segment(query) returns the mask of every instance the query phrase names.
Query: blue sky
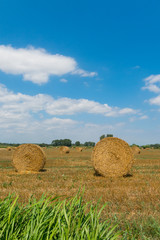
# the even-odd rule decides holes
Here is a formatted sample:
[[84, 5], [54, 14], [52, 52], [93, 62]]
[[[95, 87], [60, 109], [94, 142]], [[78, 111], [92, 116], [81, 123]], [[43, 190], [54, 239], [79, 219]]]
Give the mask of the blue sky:
[[160, 46], [160, 4], [159, 0], [111, 1], [103, 0], [97, 1], [83, 0], [79, 1], [27, 0], [21, 1], [1, 0], [0, 5], [0, 127], [0, 142], [34, 142], [39, 143], [44, 142], [49, 143], [54, 139], [69, 138], [74, 142], [78, 140], [82, 142], [89, 141], [98, 141], [101, 135], [111, 133], [131, 143], [143, 144], [160, 142], [160, 68], [159, 64]]

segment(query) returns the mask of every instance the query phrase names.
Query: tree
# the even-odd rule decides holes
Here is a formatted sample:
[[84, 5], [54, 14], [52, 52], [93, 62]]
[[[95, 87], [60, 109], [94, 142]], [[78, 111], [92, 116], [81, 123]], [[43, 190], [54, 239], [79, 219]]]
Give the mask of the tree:
[[106, 134], [108, 135], [102, 134], [104, 135], [100, 136], [100, 140], [102, 140], [104, 138], [109, 137], [113, 137], [113, 134]]
[[100, 139], [101, 141], [104, 137], [105, 139], [105, 135], [104, 133], [101, 137], [100, 135]]
[[61, 140], [56, 139], [58, 140], [53, 140], [51, 144], [53, 146], [66, 146], [70, 147], [72, 145], [72, 141], [69, 139], [59, 139]]
[[113, 134], [107, 134], [106, 138], [107, 137], [113, 137]]
[[76, 141], [75, 144], [76, 146], [80, 146], [80, 141]]
[[84, 146], [88, 146], [93, 147], [95, 146], [95, 142], [86, 142], [85, 141]]

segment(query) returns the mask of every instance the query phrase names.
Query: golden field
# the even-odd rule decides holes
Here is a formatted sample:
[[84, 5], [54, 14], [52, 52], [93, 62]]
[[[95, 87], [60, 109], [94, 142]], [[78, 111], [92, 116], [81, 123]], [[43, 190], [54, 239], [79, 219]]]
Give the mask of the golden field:
[[160, 221], [160, 150], [156, 150], [152, 149], [148, 150], [142, 150], [140, 154], [135, 156], [135, 161], [132, 170], [132, 176], [115, 178], [106, 178], [95, 175], [91, 160], [91, 155], [92, 149], [84, 149], [81, 153], [72, 147], [69, 154], [60, 153], [59, 148], [48, 148], [44, 150], [47, 156], [47, 160], [44, 171], [33, 174], [17, 174], [12, 166], [12, 157], [13, 151], [1, 150], [0, 153], [0, 197], [3, 198], [10, 193], [14, 193], [19, 196], [19, 201], [26, 202], [33, 194], [37, 199], [43, 194], [54, 196], [59, 194], [63, 198], [73, 196], [76, 194], [79, 189], [85, 187], [84, 198], [85, 201], [91, 201], [96, 203], [101, 198], [101, 204], [107, 203], [105, 210], [103, 214], [104, 218], [108, 217], [131, 221], [152, 217]]

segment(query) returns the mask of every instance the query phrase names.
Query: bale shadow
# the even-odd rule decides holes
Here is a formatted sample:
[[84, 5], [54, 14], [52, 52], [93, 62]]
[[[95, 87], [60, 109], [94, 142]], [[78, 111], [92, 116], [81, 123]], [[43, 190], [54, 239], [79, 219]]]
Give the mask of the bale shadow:
[[123, 175], [124, 178], [133, 177], [133, 174], [129, 173], [125, 175]]
[[96, 171], [95, 171], [93, 175], [97, 177], [102, 177], [102, 175]]
[[48, 170], [46, 169], [41, 169], [40, 172], [46, 172]]

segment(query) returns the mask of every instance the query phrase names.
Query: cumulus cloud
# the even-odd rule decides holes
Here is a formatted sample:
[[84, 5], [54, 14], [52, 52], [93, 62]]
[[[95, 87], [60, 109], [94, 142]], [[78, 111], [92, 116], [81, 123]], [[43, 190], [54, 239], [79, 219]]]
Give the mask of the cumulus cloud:
[[[16, 137], [24, 141], [36, 141], [37, 138], [39, 143], [43, 141], [43, 136], [47, 135], [48, 141], [53, 140], [53, 137], [57, 138], [62, 136], [69, 137], [69, 135], [74, 129], [75, 139], [76, 137], [76, 132], [80, 136], [82, 132], [86, 131], [91, 132], [97, 127], [102, 131], [103, 130], [103, 126], [97, 125], [91, 123], [87, 126], [87, 122], [82, 122], [78, 120], [75, 120], [77, 114], [94, 114], [109, 117], [114, 117], [139, 114], [138, 111], [130, 108], [124, 108], [112, 107], [107, 104], [102, 104], [98, 102], [85, 99], [80, 99], [62, 98], [54, 99], [52, 96], [44, 94], [30, 95], [19, 93], [15, 93], [7, 89], [4, 85], [0, 85], [0, 134], [4, 136], [8, 136], [8, 139], [13, 139], [12, 141], [15, 141]], [[108, 129], [112, 130], [112, 125], [104, 125], [104, 129]], [[74, 115], [74, 120], [65, 116], [71, 116]], [[3, 141], [11, 141], [6, 139], [4, 137]], [[118, 125], [114, 127], [121, 127], [122, 125], [118, 126]]]
[[156, 105], [160, 106], [160, 95], [154, 98], [149, 99], [149, 103], [152, 105]]
[[143, 89], [141, 90], [149, 90], [150, 92], [159, 93], [160, 92], [160, 88], [154, 84], [150, 84], [141, 88]]
[[94, 72], [89, 72], [79, 68], [74, 58], [57, 54], [51, 54], [46, 52], [45, 49], [40, 49], [42, 48], [37, 49], [33, 47], [23, 48], [16, 49], [11, 46], [0, 45], [0, 70], [5, 73], [17, 75], [23, 75], [23, 80], [30, 81], [36, 84], [40, 84], [48, 82], [50, 76], [52, 75], [61, 76], [65, 74], [77, 74], [83, 77], [91, 77], [97, 74]]
[[145, 86], [141, 88], [143, 89], [141, 90], [149, 90], [150, 92], [159, 93], [160, 91], [159, 82], [160, 84], [160, 74], [156, 75], [151, 75], [148, 77], [144, 79], [145, 83]]
[[[156, 74], [158, 75], [151, 75], [148, 77], [144, 79], [145, 83], [145, 86], [141, 89], [144, 90], [149, 90], [149, 91], [154, 93], [156, 94], [160, 94], [160, 74]], [[147, 101], [148, 102], [152, 105], [158, 105], [159, 107], [160, 103], [160, 95], [159, 95], [156, 97], [152, 98]]]
[[63, 98], [59, 98], [61, 99], [53, 100], [51, 104], [47, 104], [46, 108], [46, 112], [49, 114], [54, 115], [71, 115], [79, 113], [102, 114], [101, 115], [108, 117], [114, 117], [129, 114], [135, 114], [139, 111], [129, 108], [127, 108], [121, 109], [117, 107], [111, 107], [107, 104], [101, 104], [97, 102], [86, 99], [79, 99]]
[[62, 98], [54, 99], [52, 96], [44, 94], [38, 94], [32, 96], [20, 93], [15, 93], [7, 89], [4, 85], [0, 85], [0, 102], [1, 110], [6, 111], [6, 114], [13, 113], [19, 114], [40, 113], [44, 112], [51, 116], [73, 115], [79, 113], [98, 114], [103, 115], [107, 117], [113, 117], [125, 115], [130, 114], [137, 114], [139, 110], [135, 110], [130, 108], [124, 108], [112, 107], [107, 104], [102, 104], [98, 102], [85, 99], [80, 99]]
[[160, 74], [154, 75], [153, 74], [148, 77], [144, 79], [146, 83], [150, 84], [154, 84], [155, 83], [160, 82]]

